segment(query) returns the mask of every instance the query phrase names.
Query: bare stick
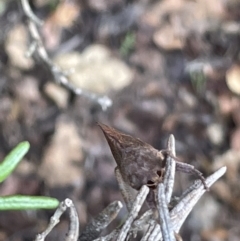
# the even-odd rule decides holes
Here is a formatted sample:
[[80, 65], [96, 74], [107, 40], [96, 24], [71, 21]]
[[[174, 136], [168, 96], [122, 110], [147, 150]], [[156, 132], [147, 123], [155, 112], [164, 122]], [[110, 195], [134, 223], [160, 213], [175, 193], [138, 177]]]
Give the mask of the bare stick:
[[32, 40], [27, 56], [29, 57], [33, 55], [33, 53], [37, 53], [39, 57], [46, 65], [49, 69], [54, 77], [56, 83], [61, 85], [75, 94], [82, 96], [92, 101], [97, 103], [101, 106], [103, 110], [105, 110], [112, 105], [112, 101], [109, 97], [105, 96], [100, 96], [94, 93], [82, 89], [75, 86], [69, 82], [66, 72], [65, 72], [51, 60], [46, 50], [41, 37], [38, 30], [37, 25], [41, 25], [44, 23], [38, 19], [32, 11], [28, 1], [26, 0], [21, 0], [22, 7], [25, 14], [28, 19], [28, 27]]
[[[170, 202], [173, 190], [175, 175], [176, 162], [175, 161], [170, 155], [167, 155], [166, 166], [166, 168], [164, 176], [163, 183], [165, 187], [165, 192], [167, 205]], [[176, 154], [175, 149], [175, 139], [173, 135], [170, 135], [168, 142], [168, 149], [173, 156], [175, 157]]]
[[149, 236], [150, 236], [154, 228], [156, 223], [155, 220], [151, 220], [148, 228], [147, 231], [142, 238], [141, 241], [148, 241], [149, 240]]
[[94, 241], [104, 241], [117, 240], [117, 237], [119, 233], [119, 229], [118, 228], [114, 230], [109, 234], [103, 237], [98, 238], [93, 240]]
[[[173, 230], [177, 232], [178, 233], [183, 223], [188, 215], [202, 195], [204, 194], [206, 190], [202, 182], [199, 180], [200, 181], [196, 181], [194, 185], [196, 188], [194, 189], [189, 193], [171, 210], [170, 215], [173, 226]], [[209, 188], [213, 183], [214, 183], [222, 176], [223, 176], [226, 171], [226, 167], [222, 167], [206, 179], [206, 183]]]
[[112, 221], [117, 215], [122, 207], [122, 203], [119, 201], [115, 201], [110, 204], [95, 218], [86, 226], [85, 230], [81, 233], [79, 237], [79, 241], [91, 241], [97, 238], [100, 234]]
[[151, 209], [147, 211], [141, 216], [141, 217], [134, 221], [132, 229], [133, 227], [133, 230], [136, 226], [136, 229], [140, 229], [138, 230], [142, 229], [142, 225], [144, 225], [151, 221], [152, 219], [153, 221], [153, 213]]
[[137, 235], [137, 232], [143, 229], [143, 226], [148, 225], [150, 226], [154, 220], [154, 224], [155, 223], [154, 216], [152, 211], [151, 209], [147, 211], [141, 216], [141, 217], [134, 221], [131, 228], [131, 232], [132, 232], [134, 237], [138, 236]]
[[156, 223], [154, 228], [150, 236], [149, 237], [148, 241], [157, 241], [162, 239], [162, 235], [160, 225], [157, 223]]
[[79, 220], [77, 212], [75, 207], [73, 203], [70, 199], [66, 199], [68, 200], [64, 202], [68, 202], [69, 212], [70, 212], [69, 215], [70, 218], [69, 231], [67, 235], [65, 240], [68, 241], [76, 241], [78, 239], [79, 233]]
[[43, 21], [38, 18], [32, 11], [30, 7], [29, 2], [27, 0], [23, 0], [21, 1], [24, 12], [28, 18], [32, 20], [35, 23], [40, 26], [43, 25]]
[[159, 216], [160, 225], [163, 239], [165, 241], [176, 241], [173, 230], [171, 222], [168, 208], [166, 200], [165, 192], [165, 188], [163, 184], [161, 183], [160, 183], [157, 188], [157, 208]]
[[134, 220], [137, 216], [149, 192], [149, 188], [148, 187], [144, 185], [140, 190], [136, 197], [134, 202], [133, 205], [131, 212], [130, 212], [128, 217], [120, 231], [117, 241], [124, 241], [127, 236], [128, 233]]
[[[165, 169], [164, 178], [163, 180], [166, 198], [167, 204], [169, 203], [172, 195], [174, 183], [175, 169], [175, 160], [169, 155], [167, 155], [166, 165]], [[148, 224], [152, 219], [153, 221], [154, 216], [151, 210], [149, 210], [146, 212], [138, 219], [133, 223], [133, 226], [131, 230], [135, 232], [136, 233], [137, 231], [142, 229], [142, 226]], [[174, 155], [175, 157], [175, 140], [173, 135], [170, 135], [168, 142], [168, 151]]]
[[[167, 189], [170, 188], [170, 193], [165, 195], [167, 195], [168, 204], [170, 202], [169, 197], [171, 197], [171, 188], [174, 184], [175, 170], [180, 172], [197, 175], [202, 182], [206, 190], [208, 190], [208, 186], [206, 185], [205, 178], [204, 178], [202, 173], [199, 171], [192, 165], [185, 163], [181, 162], [176, 156], [175, 149], [175, 140], [173, 135], [170, 135], [168, 143], [168, 148], [159, 151], [160, 155], [164, 161], [165, 157], [166, 158], [166, 166], [168, 162], [170, 162], [169, 166], [170, 170], [168, 170], [167, 166], [166, 167], [165, 174], [166, 180], [164, 180], [163, 182]], [[166, 181], [167, 179], [170, 185], [166, 185]], [[172, 178], [168, 177], [168, 175], [172, 175]], [[168, 190], [165, 191], [168, 192]]]
[[[206, 190], [202, 182], [203, 181], [197, 180], [192, 186], [185, 191], [183, 196], [180, 199], [179, 203], [171, 210], [170, 215], [171, 222], [172, 226], [172, 230], [173, 230], [178, 233], [184, 222], [186, 218], [193, 208], [197, 202], [205, 192]], [[209, 187], [219, 179], [226, 171], [226, 167], [222, 167], [206, 179], [206, 183], [208, 187]], [[157, 241], [162, 239], [162, 233], [160, 227], [160, 225], [156, 223], [154, 228], [148, 238], [148, 241]], [[177, 240], [181, 240], [180, 238]]]
[[63, 202], [62, 201], [52, 217], [48, 226], [45, 231], [40, 234], [37, 235], [35, 239], [35, 241], [44, 241], [46, 237], [59, 222], [60, 220], [61, 215], [69, 208], [70, 210], [70, 222], [68, 235], [67, 235], [65, 240], [68, 241], [77, 241], [79, 233], [79, 221], [76, 209], [75, 209], [74, 205], [70, 199], [65, 199]]

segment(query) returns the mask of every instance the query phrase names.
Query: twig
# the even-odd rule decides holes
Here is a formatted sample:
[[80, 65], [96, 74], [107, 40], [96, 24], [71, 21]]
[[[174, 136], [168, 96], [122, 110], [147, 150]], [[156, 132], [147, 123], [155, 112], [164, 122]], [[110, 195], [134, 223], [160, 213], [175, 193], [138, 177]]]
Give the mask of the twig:
[[[166, 198], [165, 203], [167, 200], [167, 204], [169, 203], [172, 195], [174, 183], [175, 171], [175, 161], [169, 154], [167, 157], [166, 164], [166, 168], [163, 182], [164, 190]], [[142, 226], [147, 224], [152, 225], [151, 221], [153, 220], [154, 216], [151, 210], [146, 211], [141, 217], [134, 222], [131, 231], [132, 231], [136, 233], [137, 231], [142, 229]], [[168, 149], [173, 156], [175, 156], [175, 140], [173, 135], [170, 135], [168, 142]], [[152, 232], [154, 230], [154, 226], [153, 228]], [[148, 228], [148, 232], [150, 232], [149, 230]]]
[[[173, 230], [178, 233], [182, 225], [186, 218], [193, 208], [197, 202], [205, 192], [206, 190], [200, 179], [193, 184], [196, 188], [194, 189], [189, 193], [171, 210], [170, 215], [173, 226]], [[206, 179], [206, 183], [209, 188], [213, 183], [214, 183], [222, 176], [223, 176], [226, 171], [226, 167], [222, 167]]]
[[133, 204], [131, 212], [130, 212], [128, 217], [120, 231], [119, 235], [117, 240], [120, 241], [124, 241], [127, 236], [128, 233], [134, 220], [137, 216], [149, 192], [149, 188], [148, 187], [144, 185], [142, 187], [137, 195]]
[[168, 205], [170, 202], [173, 191], [174, 182], [175, 176], [175, 170], [176, 164], [174, 158], [176, 154], [175, 149], [175, 139], [173, 135], [170, 135], [168, 142], [168, 147], [167, 147], [171, 154], [167, 156], [166, 164], [166, 168], [164, 176], [163, 183], [159, 183], [157, 187], [156, 201], [159, 220], [161, 231], [161, 235], [159, 232], [158, 236], [162, 236], [163, 240], [166, 241], [175, 241], [174, 233], [171, 222], [168, 207]]
[[93, 240], [94, 241], [105, 241], [116, 240], [117, 237], [119, 233], [119, 229], [118, 228], [114, 230], [109, 234], [103, 237], [98, 238]]
[[22, 0], [22, 5], [24, 12], [28, 18], [32, 20], [35, 23], [40, 26], [44, 25], [43, 24], [43, 21], [38, 18], [32, 11], [30, 7], [29, 2], [26, 0]]
[[74, 206], [74, 205], [70, 199], [65, 199], [63, 202], [62, 201], [52, 217], [48, 226], [45, 231], [40, 234], [37, 235], [35, 239], [35, 241], [44, 241], [46, 237], [59, 222], [60, 220], [61, 215], [69, 208], [70, 210], [70, 220], [69, 231], [66, 237], [65, 241], [77, 241], [79, 233], [79, 221], [77, 212]]
[[[128, 237], [139, 230], [143, 229], [143, 225], [149, 224], [148, 228], [141, 241], [157, 241], [161, 240], [166, 241], [170, 241], [181, 240], [181, 238], [174, 237], [174, 232], [178, 233], [186, 218], [197, 202], [206, 190], [204, 184], [201, 180], [198, 180], [184, 192], [178, 203], [169, 213], [167, 195], [171, 196], [168, 192], [172, 193], [172, 187], [168, 187], [168, 185], [172, 186], [173, 176], [171, 172], [175, 171], [171, 164], [171, 159], [166, 164], [166, 169], [171, 170], [165, 178], [165, 183], [160, 183], [157, 188], [157, 209], [159, 216], [159, 225], [154, 217], [153, 211], [149, 210], [145, 213], [139, 219], [135, 220], [149, 192], [149, 188], [146, 185], [142, 186], [135, 199], [132, 206], [128, 217], [121, 228], [117, 228], [104, 237], [97, 238], [95, 241], [111, 241], [109, 240], [125, 241], [128, 235]], [[116, 216], [122, 205], [120, 202], [116, 201], [111, 204], [93, 220], [79, 237], [79, 241], [90, 241], [97, 237], [102, 231]], [[63, 212], [68, 208], [70, 208], [70, 225], [69, 232], [65, 240], [68, 241], [76, 241], [78, 235], [79, 223], [77, 214], [72, 202], [69, 198], [62, 202], [51, 219], [50, 223], [46, 230], [41, 234], [37, 235], [35, 241], [44, 241], [46, 237], [53, 228], [59, 221], [59, 219]], [[222, 167], [205, 180], [205, 184], [209, 187], [221, 177], [226, 171], [226, 167]], [[172, 153], [175, 154], [174, 141], [174, 137], [171, 135], [168, 145], [169, 150], [174, 150]]]
[[161, 183], [160, 183], [157, 188], [157, 208], [159, 216], [160, 224], [162, 235], [164, 241], [174, 241], [177, 239], [175, 239], [171, 221], [167, 204], [165, 193], [165, 189], [163, 184]]
[[[166, 164], [166, 168], [164, 176], [163, 183], [165, 187], [165, 192], [167, 204], [170, 202], [173, 191], [174, 182], [175, 176], [176, 163], [174, 159], [169, 154], [167, 157]], [[167, 147], [170, 152], [174, 157], [176, 156], [175, 147], [175, 139], [173, 135], [170, 135], [168, 142], [168, 147]]]
[[141, 240], [142, 241], [148, 241], [151, 234], [156, 224], [155, 220], [150, 220], [150, 223], [148, 227], [147, 231], [143, 236]]
[[97, 217], [92, 220], [90, 224], [87, 225], [85, 229], [80, 235], [78, 240], [81, 241], [91, 241], [97, 238], [103, 230], [104, 229], [108, 226], [117, 215], [122, 207], [122, 203], [119, 201], [115, 201], [108, 205]]
[[157, 241], [162, 239], [162, 235], [160, 225], [157, 223], [156, 223], [154, 228], [151, 234], [148, 239], [148, 241]]
[[44, 23], [37, 18], [35, 14], [33, 13], [27, 0], [21, 0], [22, 7], [25, 14], [28, 20], [28, 27], [32, 40], [32, 42], [29, 48], [27, 55], [29, 57], [33, 55], [33, 53], [37, 53], [40, 59], [44, 62], [51, 72], [56, 82], [57, 83], [63, 86], [72, 92], [77, 95], [82, 96], [92, 101], [97, 103], [101, 106], [103, 110], [105, 110], [112, 105], [112, 101], [109, 97], [105, 96], [100, 96], [94, 93], [82, 89], [75, 86], [69, 82], [68, 78], [66, 73], [50, 59], [38, 30], [37, 25], [41, 25]]
[[[134, 224], [135, 231], [144, 224], [144, 220], [146, 223], [150, 223], [150, 225], [147, 232], [144, 236], [144, 240], [153, 241], [161, 240], [163, 236], [163, 241], [170, 240], [175, 240], [175, 237], [172, 236], [174, 232], [178, 233], [180, 229], [186, 218], [197, 202], [204, 193], [205, 193], [206, 189], [202, 181], [198, 180], [190, 187], [187, 189], [179, 200], [178, 204], [171, 210], [170, 215], [170, 221], [168, 215], [168, 209], [166, 205], [169, 201], [167, 200], [164, 201], [164, 195], [166, 199], [167, 199], [166, 195], [171, 198], [169, 192], [172, 193], [171, 187], [174, 181], [174, 168], [170, 169], [173, 158], [166, 162], [166, 172], [170, 174], [165, 175], [164, 184], [159, 184], [158, 186], [161, 190], [161, 194], [158, 195], [159, 197], [157, 202], [158, 206], [158, 210], [160, 217], [164, 220], [160, 220], [160, 226], [155, 220], [155, 225], [153, 229], [149, 218], [153, 218], [153, 214], [148, 215], [144, 214], [148, 219], [143, 219], [141, 218], [135, 221]], [[206, 179], [206, 185], [209, 187], [221, 177], [226, 171], [226, 167], [223, 167], [214, 173]], [[168, 144], [168, 149], [170, 149], [175, 150], [174, 145], [174, 136], [170, 136]], [[168, 169], [172, 171], [167, 172]], [[165, 192], [162, 191], [164, 187]], [[171, 152], [174, 154], [176, 152]], [[169, 234], [171, 236], [169, 239]], [[173, 171], [173, 173], [170, 172]], [[166, 232], [166, 234], [163, 233]]]

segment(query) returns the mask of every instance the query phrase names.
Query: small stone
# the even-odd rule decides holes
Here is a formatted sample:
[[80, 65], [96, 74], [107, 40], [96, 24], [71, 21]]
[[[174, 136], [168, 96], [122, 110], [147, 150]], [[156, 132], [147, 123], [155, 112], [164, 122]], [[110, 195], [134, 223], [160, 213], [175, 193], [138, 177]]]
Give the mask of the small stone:
[[82, 148], [81, 150], [82, 142], [80, 137], [78, 134], [78, 129], [75, 123], [69, 120], [66, 116], [62, 116], [62, 117], [58, 119], [55, 132], [50, 143], [45, 151], [43, 159], [42, 164], [39, 170], [41, 176], [46, 182], [50, 187], [59, 186], [65, 186], [70, 185], [82, 189], [84, 184], [84, 174], [79, 164], [83, 158]]
[[165, 50], [175, 50], [182, 49], [184, 46], [184, 39], [179, 35], [175, 32], [173, 26], [169, 25], [167, 25], [162, 28], [156, 31], [153, 36], [153, 40], [156, 45], [161, 48]]
[[210, 125], [207, 128], [207, 133], [208, 137], [213, 144], [216, 145], [221, 145], [223, 143], [224, 137], [224, 130], [223, 126], [217, 123], [214, 123]]
[[54, 83], [50, 82], [44, 86], [44, 91], [48, 97], [52, 99], [56, 104], [59, 108], [63, 108], [63, 109], [67, 107], [68, 103], [69, 96], [69, 92], [64, 88]]
[[40, 100], [41, 96], [39, 89], [38, 82], [35, 78], [30, 76], [26, 76], [16, 87], [16, 92], [19, 98], [22, 99], [23, 99], [29, 102], [37, 102]]
[[102, 45], [92, 45], [84, 50], [82, 54], [75, 52], [64, 54], [58, 56], [55, 61], [62, 69], [69, 70], [70, 68], [75, 69], [69, 77], [70, 82], [74, 84], [76, 87], [101, 94], [105, 94], [112, 90], [120, 90], [126, 86], [129, 85], [133, 78], [133, 74], [130, 68], [122, 61], [118, 59], [111, 56], [109, 49]]
[[231, 183], [238, 182], [239, 176], [238, 172], [240, 164], [240, 151], [238, 151], [230, 149], [231, 150], [229, 150], [223, 154], [214, 158], [214, 161], [212, 166], [214, 171], [215, 170], [216, 170], [223, 166], [225, 166], [227, 167], [227, 171], [225, 175], [228, 184], [229, 181]]
[[20, 24], [18, 24], [9, 32], [5, 42], [5, 48], [10, 60], [11, 64], [21, 69], [27, 70], [33, 67], [34, 63], [32, 59], [25, 56], [28, 50], [28, 46], [29, 46], [27, 30], [24, 25]]
[[238, 95], [240, 95], [240, 65], [234, 65], [227, 71], [226, 76], [226, 82], [229, 89], [234, 93]]

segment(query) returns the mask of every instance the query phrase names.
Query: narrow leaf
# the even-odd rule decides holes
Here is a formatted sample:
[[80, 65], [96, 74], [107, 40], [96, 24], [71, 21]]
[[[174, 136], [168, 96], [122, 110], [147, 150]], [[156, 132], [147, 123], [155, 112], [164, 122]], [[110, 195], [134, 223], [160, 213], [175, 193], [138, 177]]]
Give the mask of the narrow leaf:
[[28, 196], [20, 195], [16, 195], [14, 196], [8, 196], [0, 197], [0, 210], [24, 210], [47, 209], [52, 209], [56, 208], [59, 204], [59, 202], [57, 199], [48, 197], [36, 196]]
[[30, 147], [30, 145], [27, 141], [19, 143], [6, 157], [5, 157], [3, 161], [0, 165], [0, 182], [4, 181], [13, 171], [21, 160], [22, 160], [23, 156], [27, 153]]

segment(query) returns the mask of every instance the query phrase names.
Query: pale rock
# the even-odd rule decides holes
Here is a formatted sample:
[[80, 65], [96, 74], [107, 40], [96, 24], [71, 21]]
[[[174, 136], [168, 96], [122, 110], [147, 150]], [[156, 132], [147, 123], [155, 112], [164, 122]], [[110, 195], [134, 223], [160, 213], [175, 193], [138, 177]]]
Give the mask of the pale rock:
[[184, 46], [184, 40], [174, 29], [171, 25], [167, 25], [155, 32], [153, 36], [153, 40], [154, 42], [157, 46], [166, 50], [173, 50], [182, 49]]
[[68, 103], [69, 96], [69, 92], [64, 88], [54, 83], [50, 82], [48, 82], [44, 87], [44, 91], [48, 97], [52, 99], [56, 104], [59, 108], [63, 108], [63, 109], [67, 107]]
[[26, 77], [22, 80], [18, 82], [20, 83], [16, 86], [16, 92], [19, 98], [25, 100], [29, 102], [38, 102], [41, 98], [41, 94], [39, 90], [38, 81], [34, 77], [28, 76], [24, 76]]
[[84, 182], [84, 178], [82, 170], [78, 164], [82, 161], [83, 155], [81, 147], [82, 143], [80, 136], [78, 134], [78, 129], [74, 122], [70, 121], [65, 117], [59, 118], [57, 123], [55, 132], [50, 143], [47, 148], [44, 154], [43, 160], [39, 170], [40, 175], [46, 182], [50, 187], [61, 186], [66, 186], [70, 185], [82, 189]]
[[[176, 50], [181, 49], [185, 46], [185, 42], [186, 38], [191, 31], [201, 33], [205, 31], [209, 26], [209, 22], [214, 21], [211, 19], [217, 20], [221, 20], [224, 16], [224, 0], [198, 0], [194, 1], [174, 0], [165, 0], [161, 1], [158, 1], [149, 8], [142, 17], [142, 21], [147, 25], [152, 28], [156, 30], [153, 36], [153, 40], [155, 44], [159, 47], [168, 51]], [[166, 16], [168, 16], [168, 20], [166, 22]]]
[[74, 84], [75, 86], [83, 89], [101, 94], [105, 94], [112, 90], [120, 90], [126, 86], [129, 85], [132, 80], [133, 74], [127, 65], [119, 59], [112, 57], [110, 52], [105, 46], [96, 44], [97, 45], [92, 45], [85, 49], [82, 54], [75, 52], [60, 55], [55, 59], [55, 63], [65, 70], [74, 69], [72, 73], [69, 77], [70, 82]]
[[5, 43], [5, 48], [10, 60], [11, 64], [21, 69], [27, 70], [33, 67], [34, 63], [32, 59], [25, 56], [28, 50], [29, 43], [28, 40], [28, 35], [26, 27], [22, 24], [17, 24], [14, 28], [10, 30], [7, 36]]
[[217, 123], [213, 123], [207, 127], [207, 133], [208, 137], [213, 144], [216, 145], [221, 145], [223, 143], [224, 139], [224, 129], [222, 125]]
[[238, 169], [239, 171], [240, 163], [240, 151], [238, 151], [230, 149], [231, 150], [229, 150], [223, 154], [215, 157], [212, 166], [213, 171], [217, 170], [218, 169], [223, 166], [225, 166], [227, 167], [227, 171], [225, 175], [227, 182], [232, 182], [230, 183], [238, 182], [239, 176]]
[[226, 82], [229, 89], [234, 93], [238, 95], [240, 95], [240, 66], [238, 65], [234, 65], [227, 71], [226, 76]]

